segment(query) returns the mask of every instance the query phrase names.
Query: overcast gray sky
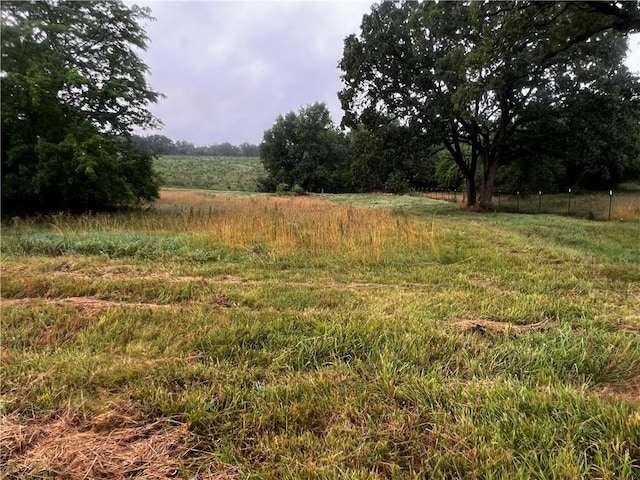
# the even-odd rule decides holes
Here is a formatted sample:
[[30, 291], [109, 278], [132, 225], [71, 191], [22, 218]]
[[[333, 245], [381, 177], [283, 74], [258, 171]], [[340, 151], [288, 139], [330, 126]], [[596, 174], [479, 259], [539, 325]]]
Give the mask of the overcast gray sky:
[[[168, 96], [151, 107], [151, 111], [166, 125], [161, 130], [143, 132], [163, 134], [174, 140], [186, 140], [200, 146], [227, 142], [237, 145], [244, 142], [259, 144], [265, 130], [271, 127], [278, 116], [316, 102], [326, 102], [336, 124], [340, 123], [343, 114], [336, 94], [342, 87], [338, 65], [342, 55], [344, 38], [351, 33], [358, 33], [363, 14], [369, 12], [371, 0], [315, 1], [246, 1], [242, 0], [228, 1], [156, 1], [126, 1], [150, 7], [156, 20], [145, 25], [150, 41], [148, 50], [140, 55], [150, 68], [149, 81], [153, 89]], [[636, 54], [630, 56], [628, 62], [631, 69], [640, 73], [640, 35], [635, 35], [630, 44]]]
[[336, 123], [340, 122], [342, 115], [337, 93], [341, 89], [340, 72], [337, 65], [342, 56], [344, 38], [351, 33], [358, 33], [363, 14], [369, 11], [372, 1], [235, 1], [151, 1], [134, 3], [150, 7], [157, 21], [145, 24], [150, 41], [147, 51], [140, 54], [151, 70], [149, 81], [153, 89], [168, 96], [150, 108], [166, 127], [156, 132], [177, 140], [186, 140], [198, 145], [228, 142], [233, 144], [261, 142], [264, 131], [272, 126], [278, 116], [316, 102], [326, 102]]

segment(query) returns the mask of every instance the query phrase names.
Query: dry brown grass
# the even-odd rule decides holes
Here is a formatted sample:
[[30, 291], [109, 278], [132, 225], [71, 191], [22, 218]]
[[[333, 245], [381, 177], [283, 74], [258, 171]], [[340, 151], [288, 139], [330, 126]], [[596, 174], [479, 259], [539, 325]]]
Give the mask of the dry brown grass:
[[[0, 307], [9, 307], [19, 305], [23, 306], [26, 305], [30, 306], [46, 304], [49, 305], [66, 305], [83, 309], [92, 312], [105, 310], [109, 308], [120, 307], [127, 307], [137, 309], [148, 309], [152, 310], [165, 309], [171, 310], [176, 308], [180, 305], [172, 304], [167, 304], [115, 301], [100, 299], [92, 297], [76, 297], [56, 298], [29, 297], [17, 299], [8, 299], [0, 298]], [[221, 293], [214, 294], [206, 305], [213, 306], [230, 307], [229, 300], [225, 294]]]
[[[384, 209], [359, 208], [335, 204], [319, 197], [289, 197], [257, 196], [247, 197], [209, 196], [195, 192], [163, 191], [157, 207], [166, 208], [172, 205], [175, 213], [169, 224], [165, 216], [162, 228], [170, 228], [174, 231], [188, 231], [208, 234], [210, 242], [227, 247], [242, 247], [252, 250], [257, 248], [279, 253], [290, 253], [297, 250], [308, 252], [341, 252], [366, 256], [368, 258], [381, 259], [387, 249], [399, 246], [402, 251], [418, 251], [432, 245], [431, 231], [425, 230], [425, 224], [411, 222]], [[154, 224], [152, 219], [145, 229], [153, 232]], [[189, 209], [179, 207], [188, 204]]]
[[202, 480], [227, 479], [236, 478], [236, 470], [232, 467], [222, 468], [214, 472], [195, 472], [187, 470], [188, 457], [194, 453], [192, 446], [196, 444], [194, 436], [188, 432], [185, 424], [163, 419], [150, 423], [141, 422], [131, 411], [119, 409], [102, 414], [87, 422], [77, 415], [66, 414], [25, 422], [13, 415], [3, 420], [0, 436], [1, 455], [0, 466], [7, 478], [57, 478], [80, 479], [101, 478], [118, 479], [142, 478], [153, 480], [187, 477]]
[[[640, 401], [640, 376], [637, 376], [629, 380], [606, 384], [596, 386], [593, 390], [596, 395], [602, 396], [611, 397], [617, 400], [635, 401], [636, 402]], [[640, 426], [640, 411], [638, 411], [634, 418], [639, 428]]]
[[161, 208], [161, 207], [184, 206], [213, 205], [221, 203], [222, 200], [228, 198], [222, 196], [210, 195], [192, 190], [168, 190], [164, 189], [160, 191], [160, 198], [155, 202], [155, 206]]
[[625, 193], [627, 194], [620, 195], [612, 205], [611, 220], [635, 221], [640, 221], [640, 193]]
[[549, 323], [545, 321], [527, 324], [517, 324], [510, 322], [506, 322], [486, 320], [479, 320], [459, 318], [447, 320], [445, 326], [465, 331], [477, 332], [483, 334], [487, 332], [494, 332], [516, 334], [545, 329], [549, 328]]
[[92, 232], [95, 236], [100, 232], [118, 233], [143, 231], [149, 235], [185, 235], [191, 238], [190, 245], [206, 250], [216, 247], [245, 250], [250, 253], [298, 254], [335, 253], [347, 255], [351, 260], [377, 261], [391, 251], [406, 253], [423, 251], [434, 244], [432, 227], [420, 222], [411, 221], [386, 209], [377, 209], [339, 205], [318, 197], [280, 197], [260, 195], [250, 196], [212, 196], [197, 192], [164, 190], [154, 210], [142, 214], [120, 215], [99, 214], [79, 217], [60, 216], [51, 218], [46, 225], [59, 233], [73, 235], [84, 232]]

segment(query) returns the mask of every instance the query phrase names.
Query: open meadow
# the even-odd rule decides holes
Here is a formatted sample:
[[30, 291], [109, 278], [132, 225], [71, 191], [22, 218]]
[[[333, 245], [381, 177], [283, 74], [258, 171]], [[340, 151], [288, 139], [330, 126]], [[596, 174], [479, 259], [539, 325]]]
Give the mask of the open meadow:
[[226, 190], [255, 192], [259, 190], [258, 182], [260, 178], [267, 175], [259, 158], [255, 157], [188, 156], [178, 155], [161, 155], [154, 160], [154, 168], [159, 172], [163, 179], [166, 187], [177, 188], [186, 188], [216, 190]]
[[548, 215], [481, 214], [465, 212], [452, 203], [411, 196], [359, 195], [285, 197], [257, 194], [165, 190], [153, 209], [72, 217], [64, 214], [5, 222], [2, 228], [1, 314], [2, 356], [0, 468], [8, 478], [289, 479], [311, 478], [554, 479], [640, 479], [640, 222], [604, 222]]

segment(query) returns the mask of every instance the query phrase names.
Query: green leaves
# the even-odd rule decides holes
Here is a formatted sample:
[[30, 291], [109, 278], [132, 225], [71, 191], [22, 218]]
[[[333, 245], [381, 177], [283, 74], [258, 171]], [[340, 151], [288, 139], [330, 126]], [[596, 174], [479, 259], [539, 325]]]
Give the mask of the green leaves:
[[290, 112], [284, 116], [279, 116], [272, 128], [264, 132], [263, 142], [260, 147], [260, 156], [269, 176], [265, 183], [267, 188], [273, 191], [277, 185], [285, 184], [291, 187], [297, 184], [307, 191], [320, 191], [335, 192], [344, 187], [341, 176], [346, 164], [347, 150], [345, 137], [333, 125], [328, 109], [324, 103], [316, 103], [301, 109], [298, 113]]
[[158, 196], [158, 181], [152, 171], [150, 155], [137, 152], [130, 142], [117, 139], [129, 137], [134, 127], [147, 128], [159, 124], [147, 109], [148, 104], [157, 101], [159, 94], [150, 89], [144, 77], [147, 67], [137, 55], [137, 50], [146, 48], [147, 36], [138, 22], [149, 18], [149, 10], [129, 7], [120, 2], [100, 2], [43, 1], [39, 2], [3, 2], [1, 7], [2, 19], [2, 213], [29, 213], [59, 209], [69, 210], [98, 209], [147, 201]]
[[[568, 100], [577, 95], [617, 98], [607, 84], [622, 71], [626, 88], [635, 89], [639, 79], [624, 74], [623, 60], [626, 49], [625, 33], [639, 25], [640, 9], [637, 2], [618, 3], [612, 2], [426, 2], [385, 2], [373, 6], [370, 14], [364, 16], [359, 36], [352, 35], [346, 39], [341, 67], [345, 88], [338, 94], [345, 112], [343, 124], [352, 128], [360, 124], [372, 130], [379, 128], [375, 118], [393, 118], [420, 131], [421, 135], [431, 137], [433, 145], [445, 147], [466, 179], [468, 207], [476, 203], [476, 168], [482, 167], [482, 182], [478, 203], [487, 207], [491, 200], [496, 174], [500, 167], [518, 159], [516, 153], [522, 132], [533, 130], [541, 119], [548, 117], [562, 118]], [[621, 162], [622, 154], [620, 148], [614, 155]], [[631, 123], [639, 124], [636, 110]]]

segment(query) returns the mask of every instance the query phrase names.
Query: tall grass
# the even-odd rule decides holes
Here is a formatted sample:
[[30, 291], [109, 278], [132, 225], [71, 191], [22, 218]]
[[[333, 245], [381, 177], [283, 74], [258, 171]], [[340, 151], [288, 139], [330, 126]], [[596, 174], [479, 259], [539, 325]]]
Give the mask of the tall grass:
[[[406, 196], [279, 197], [205, 194], [201, 192], [163, 191], [161, 201], [150, 211], [79, 216], [60, 215], [11, 221], [3, 226], [1, 285], [2, 376], [0, 386], [2, 425], [0, 466], [9, 478], [122, 478], [158, 476], [207, 480], [213, 478], [407, 478], [466, 479], [495, 478], [640, 479], [640, 250], [640, 223], [591, 221], [550, 215], [470, 214], [451, 204]], [[115, 464], [127, 451], [143, 452], [129, 463]]]
[[14, 225], [15, 239], [5, 241], [6, 249], [17, 249], [25, 253], [67, 254], [104, 254], [110, 256], [137, 256], [155, 258], [163, 255], [188, 255], [190, 249], [221, 250], [239, 250], [257, 255], [268, 254], [298, 256], [332, 254], [342, 256], [345, 260], [362, 263], [379, 262], [386, 256], [411, 255], [431, 250], [435, 233], [433, 226], [409, 221], [407, 217], [382, 209], [366, 209], [328, 203], [324, 200], [312, 197], [275, 197], [259, 196], [251, 197], [199, 196], [197, 202], [185, 203], [194, 198], [192, 194], [165, 190], [155, 210], [117, 214], [100, 214], [79, 216], [55, 215], [32, 222], [16, 221]]

